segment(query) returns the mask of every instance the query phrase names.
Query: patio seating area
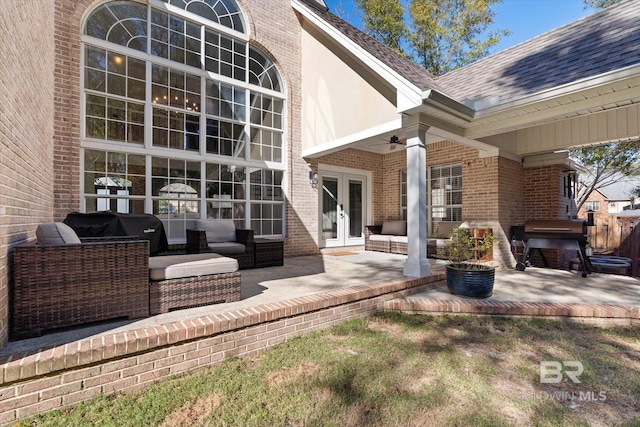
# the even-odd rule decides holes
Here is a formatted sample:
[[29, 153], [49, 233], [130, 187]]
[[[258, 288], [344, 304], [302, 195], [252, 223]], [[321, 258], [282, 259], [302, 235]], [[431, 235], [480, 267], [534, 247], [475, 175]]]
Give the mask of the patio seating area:
[[[11, 406], [10, 420], [38, 413], [46, 409], [63, 407], [103, 393], [135, 391], [154, 381], [220, 362], [230, 356], [246, 357], [291, 338], [384, 310], [399, 310], [410, 313], [548, 316], [607, 325], [640, 325], [640, 282], [637, 278], [594, 273], [585, 278], [575, 272], [530, 267], [524, 272], [509, 270], [497, 270], [493, 296], [477, 301], [449, 294], [444, 283], [444, 260], [429, 259], [433, 276], [420, 279], [404, 277], [402, 273], [406, 255], [356, 250], [343, 253], [287, 258], [285, 266], [242, 271], [241, 300], [172, 311], [138, 319], [112, 321], [46, 334], [40, 337], [11, 342], [0, 352], [0, 395], [8, 396], [3, 403]], [[36, 396], [32, 404], [25, 396]]]
[[[184, 309], [156, 313], [150, 316], [131, 320], [121, 320], [56, 332], [34, 338], [11, 342], [0, 354], [5, 355], [66, 344], [82, 339], [157, 326], [269, 304], [276, 304], [313, 295], [325, 295], [337, 292], [344, 293], [363, 285], [381, 285], [409, 278], [402, 275], [406, 255], [367, 251], [353, 251], [337, 255], [327, 254], [322, 255], [287, 258], [286, 267], [272, 267], [242, 271], [241, 295], [239, 299], [232, 299], [222, 304], [207, 305], [203, 304]], [[480, 304], [493, 303], [509, 303], [516, 307], [520, 304], [552, 304], [565, 306], [569, 304], [626, 306], [637, 307], [640, 314], [640, 279], [632, 277], [594, 272], [584, 280], [578, 272], [552, 269], [529, 267], [524, 273], [513, 269], [497, 269], [493, 295], [487, 299], [475, 300], [454, 295], [449, 292], [444, 282], [444, 268], [447, 262], [443, 260], [429, 259], [435, 284], [422, 292], [412, 292], [412, 298], [432, 300], [461, 301]], [[526, 314], [514, 308], [513, 314]]]
[[10, 339], [16, 340], [38, 336], [50, 331], [120, 318], [134, 319], [190, 307], [240, 300], [241, 274], [238, 269], [283, 265], [283, 240], [262, 239], [254, 241], [253, 230], [236, 229], [232, 220], [197, 220], [187, 232], [187, 250], [170, 249], [162, 222], [153, 215], [134, 215], [97, 212], [89, 214], [72, 213], [67, 216], [64, 223], [41, 223], [36, 230], [37, 241], [33, 244], [20, 245], [14, 249], [14, 276], [11, 299]]

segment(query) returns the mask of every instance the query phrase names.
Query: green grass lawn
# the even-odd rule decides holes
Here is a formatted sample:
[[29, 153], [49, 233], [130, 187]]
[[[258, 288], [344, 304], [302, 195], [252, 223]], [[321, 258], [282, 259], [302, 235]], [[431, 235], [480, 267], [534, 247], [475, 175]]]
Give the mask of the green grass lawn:
[[[264, 352], [256, 359], [231, 359], [216, 367], [160, 382], [137, 394], [105, 396], [63, 411], [56, 411], [24, 421], [21, 425], [88, 426], [332, 426], [640, 426], [640, 328], [601, 328], [545, 320], [381, 314], [294, 339]], [[554, 371], [544, 379], [564, 378], [558, 383], [541, 383], [540, 362], [557, 362], [577, 361], [584, 367], [575, 384], [563, 371]], [[564, 367], [568, 372], [578, 374], [575, 364]]]

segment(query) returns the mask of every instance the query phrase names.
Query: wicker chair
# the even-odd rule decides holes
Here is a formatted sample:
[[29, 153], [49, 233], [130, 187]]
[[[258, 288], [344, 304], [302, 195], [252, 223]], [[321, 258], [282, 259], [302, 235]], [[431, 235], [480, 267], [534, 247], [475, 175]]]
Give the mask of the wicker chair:
[[186, 243], [186, 251], [188, 254], [214, 252], [237, 260], [239, 265], [239, 269], [249, 269], [254, 268], [255, 264], [254, 253], [255, 249], [254, 242], [254, 231], [250, 229], [235, 229], [235, 242], [244, 245], [244, 252], [240, 253], [231, 253], [224, 251], [219, 251], [212, 249], [207, 239], [206, 231], [201, 229], [192, 229], [188, 228], [186, 231], [187, 242]]
[[149, 273], [148, 269], [149, 241], [116, 239], [104, 241], [99, 240], [75, 244], [53, 245], [27, 245], [15, 247], [13, 251], [13, 284], [11, 292], [11, 310], [10, 335], [12, 340], [42, 335], [44, 331], [124, 317], [131, 319], [149, 316]]

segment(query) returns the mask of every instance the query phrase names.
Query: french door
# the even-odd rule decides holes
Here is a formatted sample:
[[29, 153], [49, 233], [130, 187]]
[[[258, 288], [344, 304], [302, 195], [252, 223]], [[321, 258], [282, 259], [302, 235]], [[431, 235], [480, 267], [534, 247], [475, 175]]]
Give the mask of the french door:
[[320, 199], [320, 247], [334, 247], [360, 245], [364, 245], [364, 229], [366, 212], [367, 176], [340, 172], [321, 171], [319, 179]]

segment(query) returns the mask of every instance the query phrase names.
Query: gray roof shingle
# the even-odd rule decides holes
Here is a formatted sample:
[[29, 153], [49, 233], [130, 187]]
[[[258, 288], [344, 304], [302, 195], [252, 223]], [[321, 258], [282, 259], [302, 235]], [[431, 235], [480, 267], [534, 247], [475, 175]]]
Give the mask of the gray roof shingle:
[[553, 30], [436, 78], [421, 66], [394, 51], [322, 7], [312, 0], [299, 0], [312, 6], [318, 16], [396, 72], [422, 90], [435, 89], [462, 103], [467, 99], [474, 101], [491, 98], [498, 96], [501, 102], [556, 87], [582, 79], [640, 63], [640, 0], [627, 0], [574, 22]]
[[632, 65], [640, 63], [640, 0], [628, 0], [536, 37], [437, 78], [437, 83], [446, 88], [446, 94], [460, 101], [465, 99], [476, 100], [498, 96], [501, 102], [517, 98]]

